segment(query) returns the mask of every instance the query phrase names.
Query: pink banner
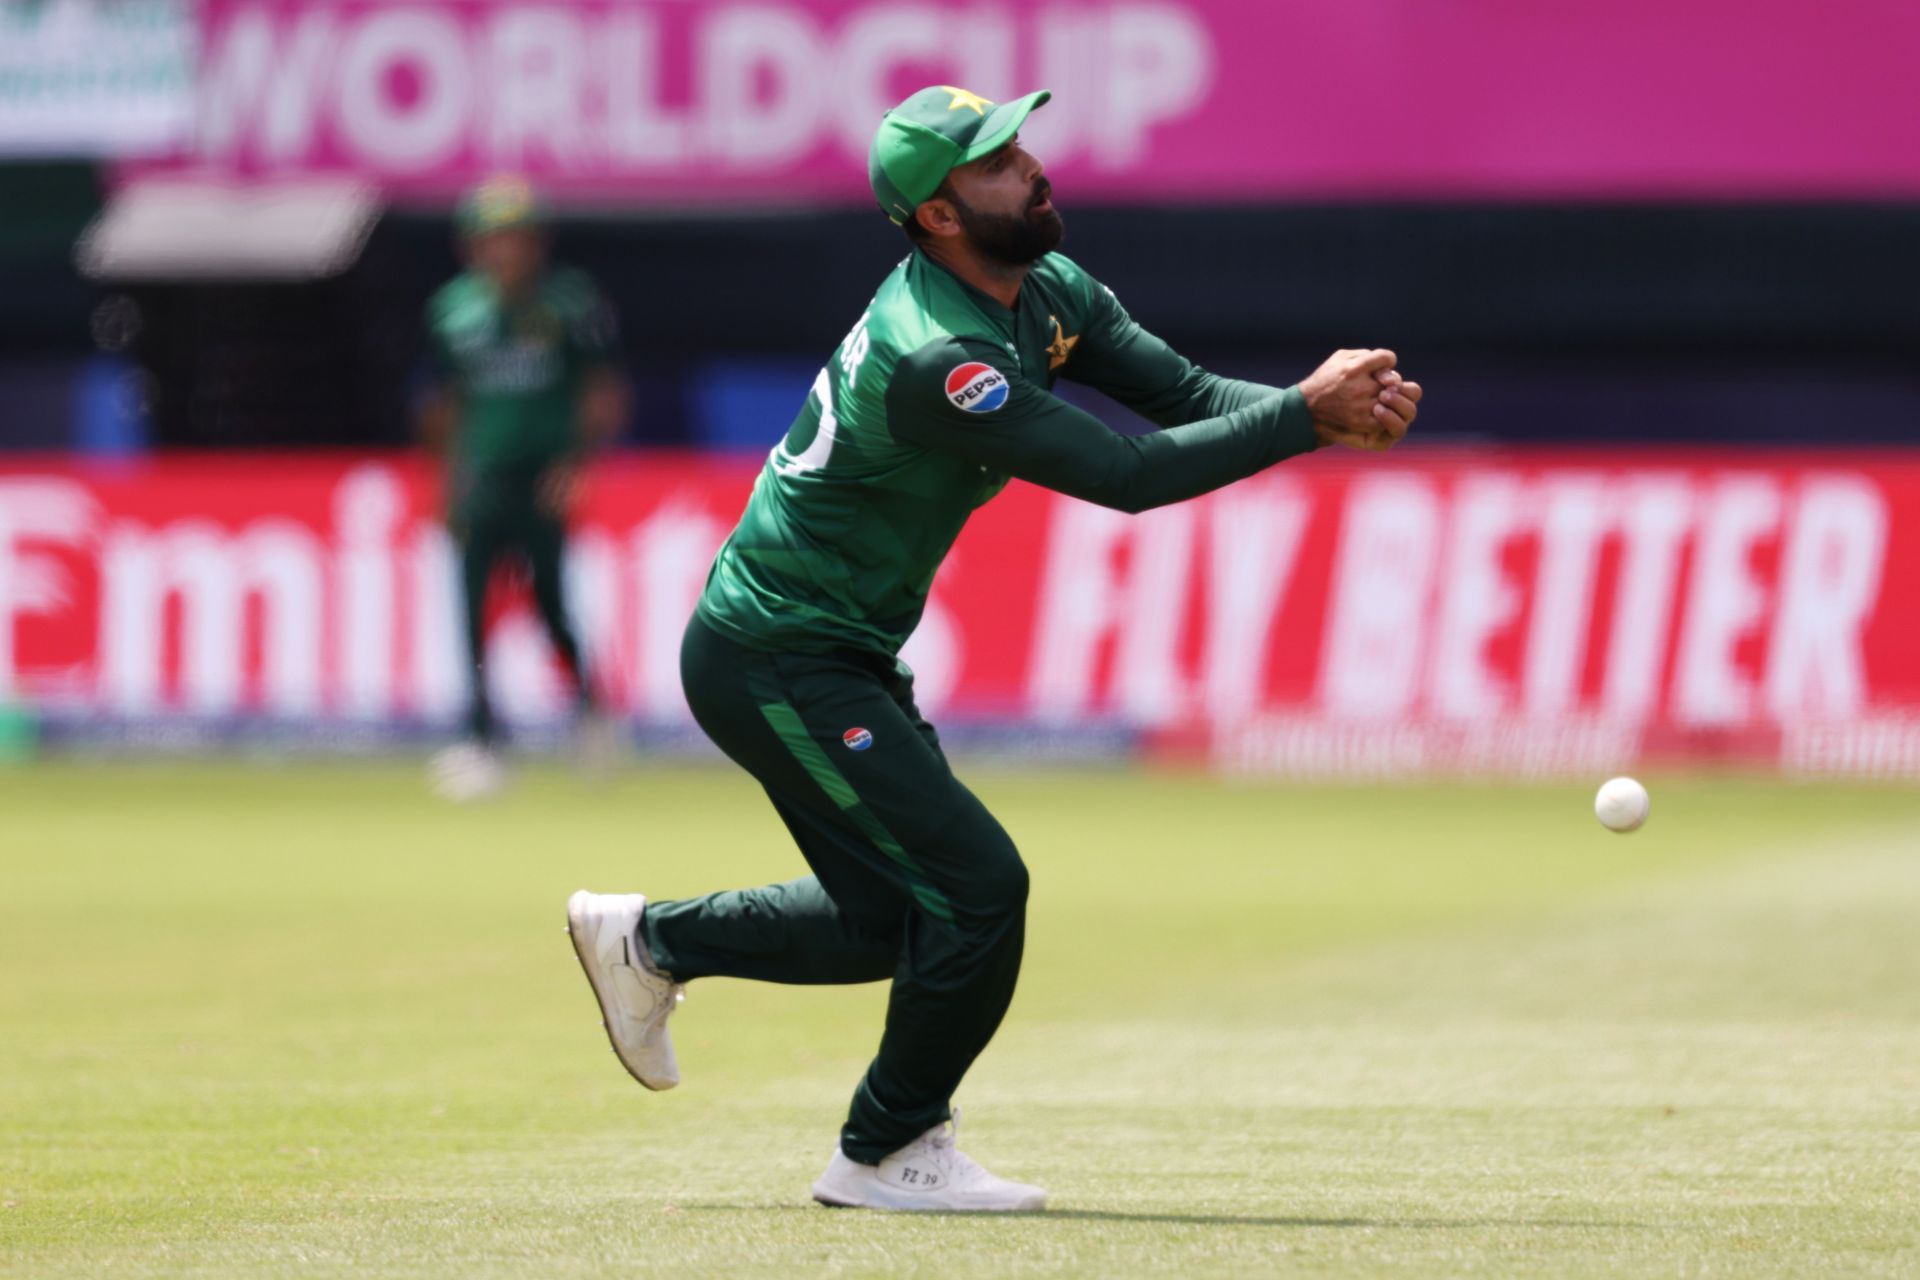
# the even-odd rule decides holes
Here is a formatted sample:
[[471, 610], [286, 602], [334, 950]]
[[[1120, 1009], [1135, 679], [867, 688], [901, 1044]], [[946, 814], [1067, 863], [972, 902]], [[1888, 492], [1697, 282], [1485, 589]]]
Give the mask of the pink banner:
[[[1773, 764], [1795, 772], [1920, 777], [1920, 459], [1908, 454], [1698, 455], [1643, 451], [1303, 460], [1196, 501], [1130, 517], [1017, 484], [975, 516], [936, 581], [928, 613], [908, 649], [923, 708], [939, 720], [1136, 729], [1160, 750], [1262, 775], [1593, 774], [1652, 760]], [[436, 486], [415, 460], [198, 456], [109, 470], [27, 462], [0, 467], [0, 703], [25, 699], [54, 717], [127, 723], [268, 720], [306, 726], [454, 724], [465, 694], [453, 549], [436, 518]], [[608, 460], [593, 468], [568, 567], [577, 618], [602, 689], [617, 709], [643, 723], [685, 725], [677, 649], [714, 551], [737, 517], [758, 468], [750, 459], [646, 456]], [[570, 705], [542, 633], [523, 603], [503, 609], [491, 634], [492, 678], [502, 711], [515, 723], [553, 723]]]
[[229, 175], [348, 173], [376, 178], [400, 195], [438, 198], [490, 171], [517, 170], [567, 194], [628, 202], [857, 202], [865, 199], [865, 149], [884, 107], [926, 83], [956, 83], [998, 99], [1037, 86], [1056, 91], [1027, 134], [1067, 201], [1361, 196], [1722, 197], [1920, 195], [1919, 6], [1895, 0], [1796, 5], [1709, 0], [1575, 0], [1547, 5], [1498, 0], [1062, 0], [1022, 5], [844, 0], [597, 0], [563, 4], [516, 0], [203, 0], [196, 135], [174, 164]]

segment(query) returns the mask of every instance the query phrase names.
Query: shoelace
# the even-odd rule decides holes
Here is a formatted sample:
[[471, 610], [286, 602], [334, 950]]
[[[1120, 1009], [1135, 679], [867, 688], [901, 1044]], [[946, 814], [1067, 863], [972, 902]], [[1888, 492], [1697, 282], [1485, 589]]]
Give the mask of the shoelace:
[[[685, 984], [671, 982], [668, 987], [667, 999], [658, 1003], [646, 1019], [643, 1025], [650, 1031], [663, 1025], [667, 1016], [676, 1009], [685, 999]], [[650, 977], [660, 977], [651, 968], [629, 962], [630, 966], [637, 972]]]
[[957, 1144], [957, 1136], [960, 1117], [960, 1110], [957, 1106], [952, 1109], [952, 1115], [948, 1121], [929, 1130], [922, 1136], [922, 1140], [932, 1147], [940, 1149], [953, 1149]]
[[944, 1168], [951, 1179], [958, 1181], [975, 1174], [984, 1173], [983, 1167], [957, 1148], [958, 1129], [961, 1115], [960, 1109], [956, 1105], [949, 1122], [928, 1132], [923, 1138], [936, 1162]]
[[668, 1015], [674, 1011], [685, 998], [685, 985], [676, 983], [669, 986], [668, 999], [661, 1002], [647, 1020], [647, 1027], [651, 1029], [663, 1025]]
[[[646, 1021], [646, 1026], [652, 1028], [663, 1024], [666, 1017], [685, 1000], [685, 985], [680, 983], [670, 983], [668, 989], [668, 998], [658, 1004]], [[650, 977], [664, 977], [648, 965], [627, 959], [628, 964], [638, 972]]]

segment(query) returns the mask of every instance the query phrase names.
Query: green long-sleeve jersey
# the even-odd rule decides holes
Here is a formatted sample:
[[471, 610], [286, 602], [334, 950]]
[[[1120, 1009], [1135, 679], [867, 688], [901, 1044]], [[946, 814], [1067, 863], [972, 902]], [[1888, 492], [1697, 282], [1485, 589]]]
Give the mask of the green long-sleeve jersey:
[[[921, 617], [933, 576], [971, 513], [1016, 477], [1101, 505], [1135, 512], [1197, 496], [1313, 448], [1317, 442], [1301, 392], [1218, 378], [1193, 364], [1135, 323], [1108, 290], [1057, 252], [1035, 264], [1010, 310], [916, 250], [892, 272], [823, 370], [794, 422], [764, 466], [741, 520], [714, 562], [697, 611], [703, 621], [749, 648], [818, 651], [849, 647], [896, 653]], [[1060, 377], [1095, 387], [1166, 429], [1137, 437], [1124, 436], [1051, 393]]]
[[517, 305], [507, 302], [486, 275], [470, 269], [435, 292], [426, 309], [430, 351], [441, 378], [458, 396], [460, 417], [450, 458], [460, 473], [482, 479], [501, 476], [525, 477], [581, 448], [577, 405], [586, 375], [611, 361], [614, 327], [611, 312], [589, 279], [577, 270], [557, 265], [546, 271], [530, 297]]

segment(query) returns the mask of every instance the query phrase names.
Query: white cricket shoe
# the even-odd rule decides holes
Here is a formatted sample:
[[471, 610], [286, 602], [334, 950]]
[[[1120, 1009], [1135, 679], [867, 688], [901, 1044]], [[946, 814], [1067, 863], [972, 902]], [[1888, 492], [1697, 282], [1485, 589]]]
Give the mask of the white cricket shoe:
[[429, 767], [431, 786], [437, 796], [455, 803], [468, 803], [489, 798], [499, 793], [506, 785], [507, 771], [498, 753], [491, 747], [477, 741], [465, 741], [443, 749], [432, 757]]
[[837, 1148], [827, 1169], [811, 1188], [814, 1199], [827, 1206], [952, 1212], [1035, 1211], [1046, 1208], [1046, 1192], [1041, 1188], [996, 1177], [957, 1149], [958, 1110], [952, 1124], [941, 1124], [873, 1166], [853, 1161]]
[[647, 899], [641, 894], [597, 894], [582, 890], [571, 895], [568, 904], [568, 930], [574, 948], [603, 1014], [603, 1023], [615, 1053], [631, 1075], [649, 1090], [669, 1090], [679, 1083], [677, 1061], [666, 1022], [684, 996], [684, 987], [654, 970], [638, 952], [637, 927]]

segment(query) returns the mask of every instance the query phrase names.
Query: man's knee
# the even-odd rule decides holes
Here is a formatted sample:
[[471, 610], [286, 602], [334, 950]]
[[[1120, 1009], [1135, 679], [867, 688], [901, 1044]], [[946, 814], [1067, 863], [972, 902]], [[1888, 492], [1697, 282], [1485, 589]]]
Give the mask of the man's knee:
[[1018, 914], [1023, 912], [1029, 897], [1030, 879], [1028, 870], [1015, 848], [1009, 843], [1003, 858], [998, 861], [987, 883], [989, 899], [996, 908], [1006, 914]]
[[981, 851], [970, 870], [956, 915], [963, 928], [970, 925], [984, 933], [998, 933], [1009, 923], [1023, 920], [1030, 889], [1029, 872], [1012, 841], [1001, 832], [998, 840]]

